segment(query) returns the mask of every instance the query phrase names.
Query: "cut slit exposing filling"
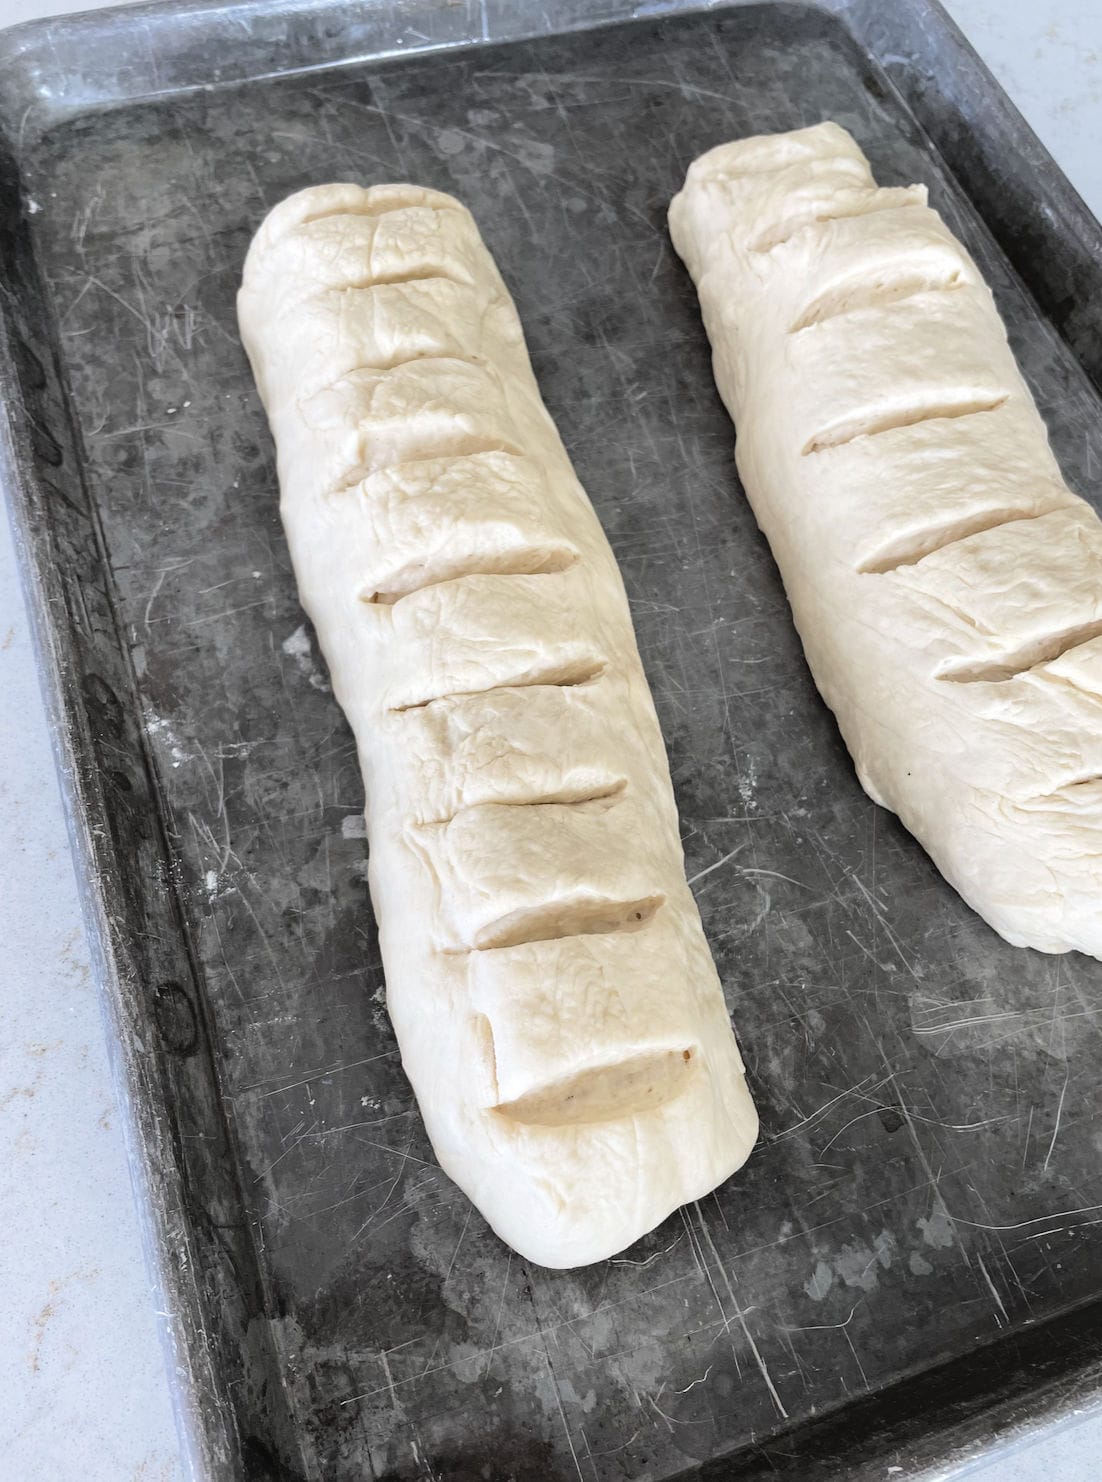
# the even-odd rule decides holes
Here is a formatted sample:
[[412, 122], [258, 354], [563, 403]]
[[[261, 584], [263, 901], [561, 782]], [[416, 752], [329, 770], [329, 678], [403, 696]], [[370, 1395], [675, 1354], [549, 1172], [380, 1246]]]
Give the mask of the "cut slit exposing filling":
[[548, 575], [566, 571], [578, 558], [577, 552], [564, 545], [553, 550], [505, 551], [491, 555], [448, 556], [443, 554], [432, 564], [426, 563], [415, 569], [398, 570], [390, 579], [387, 590], [375, 590], [361, 596], [361, 600], [370, 604], [391, 605], [428, 587], [470, 576]]
[[515, 1100], [496, 1105], [496, 1113], [515, 1122], [550, 1127], [597, 1123], [654, 1111], [684, 1092], [688, 1078], [697, 1069], [692, 1048], [676, 1048], [667, 1050], [646, 1052], [624, 1060], [587, 1068], [551, 1085], [543, 1086]]
[[996, 410], [1007, 402], [1009, 392], [993, 397], [982, 397], [967, 391], [959, 393], [933, 397], [929, 404], [900, 407], [870, 408], [843, 420], [815, 435], [801, 450], [804, 456], [843, 446], [859, 437], [871, 437], [889, 431], [927, 421], [975, 416]]
[[606, 666], [603, 660], [568, 660], [558, 664], [551, 664], [528, 675], [518, 676], [477, 689], [453, 690], [421, 700], [401, 704], [390, 707], [393, 713], [401, 713], [465, 694], [482, 694], [501, 689], [512, 689], [542, 686], [553, 686], [562, 688], [580, 686], [599, 678]]
[[608, 899], [577, 898], [516, 911], [478, 932], [473, 945], [475, 950], [484, 951], [516, 946], [525, 943], [582, 935], [634, 930], [648, 922], [664, 902], [660, 895], [623, 903]]
[[918, 533], [913, 533], [894, 547], [858, 564], [856, 569], [863, 574], [884, 575], [905, 566], [916, 564], [928, 556], [975, 535], [995, 530], [1009, 523], [1039, 518], [1045, 511], [998, 508], [979, 512]]
[[925, 270], [913, 270], [901, 265], [893, 274], [853, 280], [833, 285], [823, 294], [813, 299], [792, 325], [789, 332], [795, 334], [836, 317], [863, 309], [886, 306], [931, 291], [951, 292], [962, 280], [961, 268], [944, 267], [941, 275]]
[[954, 661], [939, 672], [938, 679], [961, 684], [1004, 682], [1052, 661], [1102, 635], [1102, 619], [1097, 619], [1058, 632], [1033, 638], [1016, 652], [1007, 654], [996, 659], [973, 663]]
[[839, 220], [853, 216], [864, 216], [880, 210], [888, 210], [919, 203], [919, 197], [906, 191], [883, 191], [879, 199], [860, 192], [850, 192], [844, 185], [841, 191], [832, 192], [816, 205], [802, 207], [777, 223], [766, 228], [749, 242], [748, 250], [755, 254], [768, 254], [790, 242], [800, 234], [826, 222]]

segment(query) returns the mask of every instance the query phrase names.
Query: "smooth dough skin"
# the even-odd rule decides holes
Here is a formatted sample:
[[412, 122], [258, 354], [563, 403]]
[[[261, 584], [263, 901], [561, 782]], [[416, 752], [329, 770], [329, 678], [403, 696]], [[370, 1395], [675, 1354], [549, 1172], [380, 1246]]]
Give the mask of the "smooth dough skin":
[[514, 1249], [542, 1266], [572, 1267], [610, 1256], [730, 1175], [749, 1155], [758, 1125], [714, 966], [687, 883], [666, 755], [613, 554], [538, 393], [515, 308], [469, 213], [452, 197], [415, 187], [331, 185], [305, 190], [274, 208], [248, 251], [238, 305], [241, 330], [277, 444], [282, 513], [303, 606], [314, 623], [338, 697], [355, 734], [366, 788], [371, 892], [379, 927], [389, 1006], [407, 1072], [440, 1163]]
[[671, 235], [699, 291], [719, 388], [738, 429], [736, 461], [746, 491], [780, 568], [812, 674], [838, 722], [867, 794], [899, 815], [965, 900], [1011, 943], [1050, 952], [1102, 950], [1102, 523], [1064, 484], [1035, 405], [1016, 367], [994, 301], [971, 259], [926, 202], [925, 188], [877, 189], [864, 155], [844, 129], [828, 122], [806, 130], [724, 144], [696, 160], [670, 210]]

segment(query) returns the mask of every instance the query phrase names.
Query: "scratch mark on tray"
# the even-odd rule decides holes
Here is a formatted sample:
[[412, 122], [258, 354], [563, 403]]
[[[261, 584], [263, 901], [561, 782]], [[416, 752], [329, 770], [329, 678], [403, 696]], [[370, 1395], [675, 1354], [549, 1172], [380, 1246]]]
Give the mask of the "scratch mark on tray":
[[312, 1127], [301, 1133], [290, 1146], [286, 1147], [270, 1164], [254, 1177], [254, 1183], [259, 1183], [287, 1156], [303, 1142], [317, 1124], [316, 1120]]
[[884, 1077], [877, 1081], [870, 1074], [851, 1086], [836, 1094], [815, 1111], [791, 1126], [769, 1136], [767, 1140], [771, 1144], [781, 1141], [807, 1128], [818, 1121], [835, 1105], [846, 1098], [868, 1090], [875, 1090], [885, 1083], [888, 1078]]
[[364, 1145], [397, 1157], [407, 1162], [415, 1163], [437, 1172], [438, 1165], [416, 1156], [408, 1151], [408, 1143], [405, 1151], [394, 1148], [365, 1139], [355, 1139]]
[[913, 1025], [913, 1031], [919, 1035], [930, 1035], [988, 1023], [1019, 1019], [1027, 1011], [1014, 1010], [998, 1013], [972, 1016], [934, 1025]]
[[150, 616], [153, 605], [164, 583], [169, 568], [165, 567], [160, 569], [144, 609], [143, 622], [148, 631], [150, 624]]
[[866, 1391], [871, 1391], [871, 1388], [847, 1327], [843, 1329], [843, 1333], [859, 1372]]
[[693, 1201], [701, 1239], [706, 1241], [724, 1282], [734, 1313], [775, 1407], [781, 1418], [788, 1419], [788, 1413], [777, 1390], [770, 1371], [746, 1320], [746, 1316], [736, 1297], [731, 1279], [715, 1245], [698, 1201]]
[[1065, 1074], [1058, 1101], [1053, 1130], [1051, 1140], [1042, 1167], [1044, 1171], [1048, 1169], [1056, 1143], [1060, 1128], [1063, 1113], [1064, 1103], [1070, 1077], [1070, 1063], [1065, 1063]]
[[1035, 1104], [1031, 1104], [1028, 1117], [1024, 1141], [1022, 1159], [1022, 1168], [1025, 1169], [1028, 1160], [1030, 1139], [1033, 1119], [1036, 1108]]
[[[866, 1018], [862, 1015], [862, 1019], [871, 1042], [875, 1045], [888, 1072], [888, 1077], [895, 1091], [896, 1098], [895, 1105], [903, 1118], [920, 1165], [931, 1181], [934, 1207], [940, 1210], [952, 1226], [955, 1222], [946, 1205], [940, 1190], [941, 1170], [935, 1173], [917, 1130], [915, 1119], [900, 1086], [896, 1072], [891, 1066], [881, 1043], [874, 1034]], [[963, 1243], [957, 1241], [959, 1253], [966, 1266], [971, 1267], [971, 1258]]]
[[497, 1341], [499, 1336], [510, 1276], [513, 1251], [509, 1250], [499, 1303], [490, 1345], [486, 1355], [486, 1363], [483, 1372], [483, 1380], [487, 1377], [495, 1354], [499, 1346]]
[[692, 876], [687, 882], [691, 886], [720, 868], [736, 857], [746, 846], [740, 845], [726, 854], [721, 858]]
[[615, 1257], [610, 1260], [611, 1265], [628, 1265], [642, 1269], [649, 1266], [671, 1252], [681, 1241], [682, 1236], [678, 1235], [672, 1243], [663, 1250], [655, 1252], [641, 1261], [623, 1257]]
[[684, 1394], [701, 1384], [705, 1383], [714, 1368], [714, 1364], [709, 1364], [702, 1376], [692, 1381], [682, 1389], [673, 1391], [673, 1393], [680, 1395]]
[[661, 1409], [657, 1403], [657, 1397], [648, 1395], [646, 1398], [648, 1404], [663, 1421], [672, 1436], [675, 1424], [682, 1424], [682, 1422], [676, 1420]]
[[[1013, 1113], [968, 1123], [949, 1123], [936, 1118], [925, 1116], [911, 1111], [914, 1121], [948, 1131], [960, 1132], [982, 1130], [1014, 1119]], [[893, 1102], [877, 1102], [867, 1110], [854, 1117], [835, 1133], [831, 1138], [818, 1152], [817, 1157], [821, 1157], [829, 1151], [846, 1130], [859, 1121], [882, 1112], [888, 1112], [898, 1110]]]
[[870, 908], [886, 935], [896, 955], [908, 973], [916, 983], [922, 982], [913, 963], [908, 959], [900, 943], [892, 930], [882, 907], [855, 873], [852, 877], [854, 883], [865, 898]]
[[[398, 1054], [397, 1046], [391, 1049], [355, 1062], [340, 1063], [312, 1071], [302, 1078], [264, 1092], [265, 1096], [278, 1094], [298, 1088], [324, 1076], [336, 1074], [370, 1064], [383, 1059], [392, 1058]], [[241, 1088], [240, 1095], [267, 1086], [274, 1077], [270, 1077]]]
[[[413, 1108], [411, 1107], [399, 1112], [367, 1121], [350, 1123], [328, 1128], [324, 1128], [310, 1134], [314, 1138], [319, 1139], [361, 1129], [367, 1127], [375, 1127], [389, 1122], [406, 1118], [412, 1114]], [[359, 977], [358, 972], [352, 976]]]
[[547, 1340], [547, 1336], [541, 1320], [538, 1307], [534, 1308], [538, 1332], [542, 1341], [543, 1355], [559, 1415], [579, 1482], [585, 1482], [584, 1476], [572, 1437]]
[[741, 872], [745, 875], [764, 876], [779, 879], [803, 889], [811, 891], [811, 887], [805, 883], [791, 877], [769, 869], [744, 867]]
[[390, 1393], [393, 1407], [399, 1415], [404, 1415], [404, 1409], [397, 1395], [393, 1376], [389, 1365], [387, 1352], [382, 1352], [379, 1357], [387, 1382], [387, 1388]]
[[591, 1451], [588, 1440], [583, 1426], [582, 1431], [583, 1436], [586, 1440], [588, 1455], [591, 1460], [616, 1454], [625, 1450], [641, 1435], [642, 1428], [637, 1428], [626, 1441], [614, 1447], [596, 1451]]
[[853, 1305], [846, 1319], [842, 1322], [830, 1324], [820, 1324], [800, 1326], [784, 1325], [781, 1330], [787, 1332], [831, 1331], [842, 1329], [848, 1326], [858, 1308], [864, 1299], [862, 1299]]
[[996, 1320], [1000, 1326], [1010, 1322], [1009, 1315], [1002, 1298], [991, 1276], [981, 1255], [977, 1252], [977, 1261], [986, 1283], [1002, 1316], [996, 1315]]

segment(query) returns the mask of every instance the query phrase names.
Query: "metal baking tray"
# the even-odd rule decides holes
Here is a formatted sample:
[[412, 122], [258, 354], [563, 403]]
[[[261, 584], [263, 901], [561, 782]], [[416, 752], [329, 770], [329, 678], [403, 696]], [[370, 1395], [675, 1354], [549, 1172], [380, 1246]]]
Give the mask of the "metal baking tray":
[[[665, 208], [692, 157], [724, 138], [835, 118], [855, 132], [884, 183], [922, 180], [988, 274], [1070, 482], [1091, 498], [1102, 463], [1102, 239], [1097, 225], [944, 14], [930, 1], [632, 7], [630, 0], [364, 4], [251, 1], [135, 7], [17, 28], [0, 37], [1, 470], [21, 547], [154, 1267], [185, 1449], [197, 1479], [487, 1479], [876, 1478], [951, 1471], [1005, 1432], [1051, 1420], [1095, 1391], [1102, 1340], [1102, 1160], [1099, 1155], [1102, 967], [1009, 948], [968, 911], [894, 819], [868, 802], [806, 672], [773, 564], [740, 493], [694, 295], [664, 231]], [[554, 1274], [512, 1257], [437, 1168], [399, 1067], [364, 882], [361, 787], [352, 743], [302, 619], [279, 526], [271, 444], [234, 326], [234, 294], [251, 230], [285, 192], [330, 178], [411, 179], [458, 193], [473, 208], [518, 303], [543, 392], [619, 556], [672, 762], [689, 868], [745, 1050], [764, 1131], [740, 1175], [615, 1261]]]

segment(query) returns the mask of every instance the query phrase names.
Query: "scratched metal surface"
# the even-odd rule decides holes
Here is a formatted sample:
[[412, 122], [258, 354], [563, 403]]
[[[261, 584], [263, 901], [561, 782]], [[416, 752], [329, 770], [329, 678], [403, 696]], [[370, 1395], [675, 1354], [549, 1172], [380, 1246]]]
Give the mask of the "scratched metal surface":
[[[35, 239], [131, 662], [172, 869], [139, 889], [175, 892], [203, 1002], [197, 1035], [184, 989], [158, 987], [155, 1019], [169, 1049], [187, 1058], [210, 1032], [226, 1123], [182, 1120], [179, 1135], [233, 1150], [242, 1194], [193, 1192], [193, 1225], [232, 1259], [208, 1288], [240, 1325], [226, 1346], [247, 1477], [649, 1479], [677, 1476], [1097, 1295], [1102, 1261], [1098, 1096], [1100, 966], [1009, 949], [960, 903], [910, 837], [865, 798], [803, 665], [777, 575], [740, 492], [694, 296], [664, 232], [664, 210], [693, 156], [725, 137], [836, 118], [858, 136], [884, 183], [923, 180], [990, 277], [1071, 484], [1091, 496], [1102, 447], [1098, 399], [883, 76], [827, 15], [771, 5], [336, 70], [84, 112], [46, 132], [20, 160]], [[436, 1166], [394, 1049], [365, 881], [360, 786], [353, 746], [300, 613], [277, 515], [272, 448], [234, 325], [233, 298], [248, 238], [265, 211], [290, 190], [329, 178], [415, 180], [459, 194], [472, 208], [516, 298], [544, 394], [619, 557], [670, 754], [692, 877], [763, 1117], [761, 1146], [740, 1176], [617, 1259], [583, 1271], [550, 1274], [511, 1256]]]

